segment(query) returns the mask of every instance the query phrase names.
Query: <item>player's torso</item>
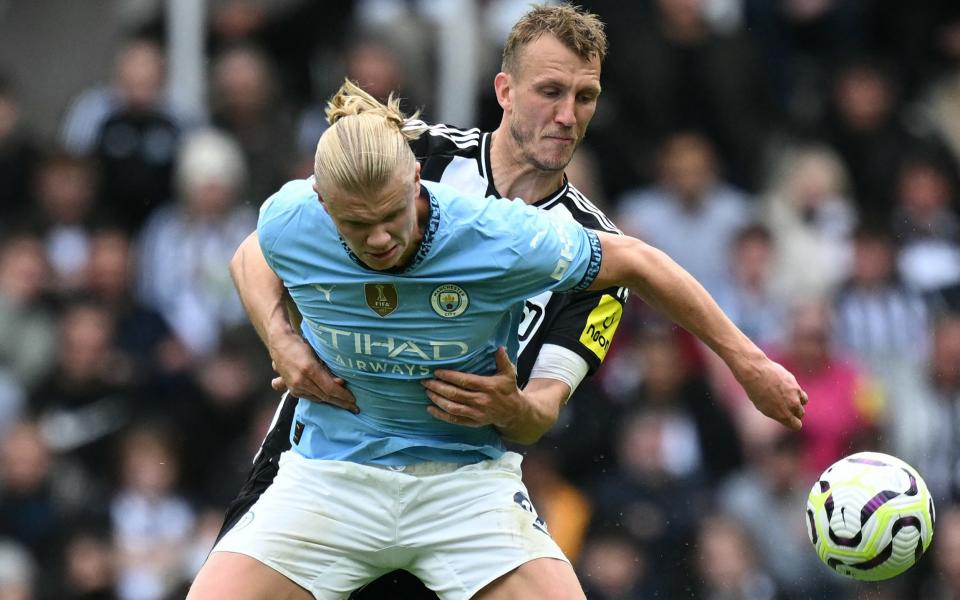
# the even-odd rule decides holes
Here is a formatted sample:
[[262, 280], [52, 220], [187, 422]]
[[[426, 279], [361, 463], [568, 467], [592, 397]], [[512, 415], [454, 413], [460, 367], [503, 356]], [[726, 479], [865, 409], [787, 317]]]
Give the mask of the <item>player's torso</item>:
[[362, 411], [389, 419], [397, 417], [406, 402], [416, 405], [425, 418], [430, 418], [421, 408], [427, 403], [419, 381], [432, 376], [433, 369], [444, 368], [487, 374], [493, 371], [492, 355], [498, 345], [508, 342], [520, 311], [519, 301], [511, 305], [498, 286], [502, 262], [498, 256], [499, 246], [483, 243], [483, 235], [477, 235], [472, 224], [446, 210], [441, 210], [431, 195], [431, 220], [421, 248], [413, 265], [398, 273], [371, 270], [360, 264], [345, 245], [328, 243], [338, 237], [320, 205], [310, 211], [311, 227], [327, 234], [311, 236], [296, 249], [304, 264], [313, 266], [283, 278], [304, 319], [304, 331], [320, 356], [333, 372], [349, 381]]

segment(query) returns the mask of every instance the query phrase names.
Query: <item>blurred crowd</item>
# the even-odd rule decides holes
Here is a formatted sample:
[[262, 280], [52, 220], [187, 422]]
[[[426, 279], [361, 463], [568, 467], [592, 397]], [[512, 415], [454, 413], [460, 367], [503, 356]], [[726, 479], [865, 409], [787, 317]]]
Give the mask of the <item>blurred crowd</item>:
[[[810, 397], [802, 432], [791, 434], [755, 411], [720, 362], [637, 300], [629, 304], [612, 350], [598, 376], [582, 384], [550, 434], [525, 452], [524, 473], [534, 502], [576, 567], [590, 598], [601, 600], [665, 599], [960, 598], [960, 4], [947, 0], [658, 0], [582, 0], [607, 23], [610, 47], [597, 114], [567, 176], [627, 232], [664, 250], [702, 282], [739, 327], [793, 372]], [[117, 47], [113, 72], [99, 73], [63, 110], [56, 136], [42, 136], [25, 121], [17, 81], [0, 73], [0, 599], [180, 599], [218, 531], [223, 508], [238, 489], [275, 408], [269, 358], [247, 321], [226, 269], [234, 250], [255, 225], [258, 205], [286, 180], [310, 174], [315, 142], [324, 129], [323, 103], [346, 75], [380, 98], [394, 90], [428, 119], [493, 130], [501, 118], [491, 84], [506, 33], [528, 4], [517, 0], [357, 0], [350, 2], [222, 0], [210, 3], [208, 30], [209, 90], [202, 114], [179, 108], [167, 74], [163, 5], [142, 10]], [[892, 453], [916, 466], [935, 495], [938, 520], [932, 553], [908, 574], [886, 584], [851, 585], [817, 562], [803, 517], [807, 493], [819, 474], [840, 456], [866, 449]]]

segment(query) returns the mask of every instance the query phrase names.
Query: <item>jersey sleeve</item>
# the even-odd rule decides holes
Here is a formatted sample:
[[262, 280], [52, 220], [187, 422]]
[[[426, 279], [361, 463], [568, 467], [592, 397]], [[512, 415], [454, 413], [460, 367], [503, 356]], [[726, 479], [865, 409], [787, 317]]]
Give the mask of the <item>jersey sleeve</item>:
[[[488, 203], [491, 208], [482, 220], [490, 224], [505, 241], [494, 259], [499, 262], [503, 272], [498, 282], [505, 296], [520, 301], [545, 291], [564, 292], [578, 292], [589, 288], [599, 272], [602, 255], [599, 239], [595, 233], [574, 222], [557, 220], [520, 201], [495, 200]], [[477, 225], [481, 235], [485, 234], [484, 223]]]
[[286, 253], [277, 253], [278, 243], [282, 238], [285, 243], [284, 248], [289, 249], [290, 245], [295, 243], [295, 229], [300, 217], [304, 197], [310, 189], [310, 183], [306, 180], [287, 183], [276, 193], [270, 197], [261, 205], [257, 225], [258, 241], [267, 264], [279, 277], [288, 283], [291, 276], [289, 260], [286, 259]]
[[552, 344], [566, 348], [581, 356], [587, 362], [591, 375], [601, 365], [608, 352], [613, 338], [622, 319], [626, 293], [625, 289], [614, 288], [601, 291], [588, 291], [560, 296], [556, 296], [553, 300], [559, 303], [554, 320], [542, 339], [542, 344]]

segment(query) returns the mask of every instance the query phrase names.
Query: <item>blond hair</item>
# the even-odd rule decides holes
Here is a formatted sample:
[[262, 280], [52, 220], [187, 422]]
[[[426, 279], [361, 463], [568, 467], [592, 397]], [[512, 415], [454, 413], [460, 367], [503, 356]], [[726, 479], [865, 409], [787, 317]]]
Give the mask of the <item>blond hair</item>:
[[523, 47], [535, 41], [545, 34], [553, 35], [569, 49], [585, 60], [596, 58], [602, 63], [607, 53], [608, 44], [603, 23], [598, 16], [572, 4], [564, 3], [555, 6], [535, 5], [513, 26], [506, 41], [503, 53], [501, 70], [512, 75], [516, 73], [518, 57]]
[[407, 142], [419, 137], [419, 131], [406, 125], [418, 116], [406, 117], [400, 109], [399, 100], [391, 94], [386, 103], [382, 103], [347, 79], [343, 85], [327, 104], [326, 113], [330, 126], [320, 138], [315, 155], [314, 172], [321, 195], [328, 194], [335, 190], [352, 194], [371, 194], [380, 190], [397, 173], [406, 168], [412, 176], [415, 166], [415, 157]]

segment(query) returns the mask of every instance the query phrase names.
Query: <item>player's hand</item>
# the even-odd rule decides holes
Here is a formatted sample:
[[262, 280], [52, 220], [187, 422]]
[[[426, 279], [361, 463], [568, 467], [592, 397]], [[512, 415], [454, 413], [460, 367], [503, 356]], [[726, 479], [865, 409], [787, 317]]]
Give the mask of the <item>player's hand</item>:
[[291, 394], [296, 397], [331, 404], [355, 413], [359, 412], [354, 396], [345, 386], [343, 378], [335, 377], [323, 363], [319, 361], [310, 345], [298, 335], [290, 335], [282, 341], [271, 345], [271, 353], [274, 369], [280, 376], [272, 380], [271, 385], [277, 391], [289, 390]]
[[735, 375], [750, 399], [761, 413], [794, 431], [802, 428], [802, 419], [808, 399], [807, 395], [801, 388], [793, 374], [776, 362], [764, 357]]
[[495, 353], [497, 372], [493, 375], [483, 376], [438, 368], [434, 373], [435, 379], [421, 381], [426, 390], [426, 394], [433, 404], [426, 408], [435, 418], [454, 424], [475, 427], [493, 425], [500, 429], [507, 428], [512, 420], [521, 412], [526, 402], [517, 385], [516, 370], [505, 349], [501, 346]]

